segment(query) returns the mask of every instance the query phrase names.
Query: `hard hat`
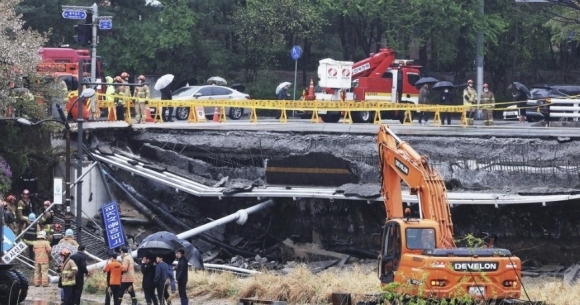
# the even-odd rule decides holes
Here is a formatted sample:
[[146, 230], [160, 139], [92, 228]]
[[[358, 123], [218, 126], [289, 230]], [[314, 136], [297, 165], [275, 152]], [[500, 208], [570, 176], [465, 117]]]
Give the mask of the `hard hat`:
[[28, 220], [32, 222], [36, 220], [36, 215], [34, 213], [30, 213], [28, 216]]
[[124, 79], [129, 77], [129, 74], [126, 72], [122, 72], [120, 76]]
[[488, 88], [488, 84], [486, 83], [484, 83], [483, 86], [483, 88]]
[[61, 231], [62, 227], [61, 224], [57, 223], [55, 224], [54, 225], [54, 231], [56, 232]]
[[473, 80], [471, 79], [470, 78], [467, 82], [468, 84], [473, 83]]
[[29, 193], [30, 193], [28, 189], [24, 189], [22, 193], [24, 195], [29, 195]]
[[65, 248], [63, 248], [62, 250], [61, 248], [60, 255], [66, 256], [70, 254], [71, 253], [69, 249]]
[[16, 199], [14, 195], [9, 195], [6, 197], [6, 201], [12, 202]]
[[65, 236], [73, 236], [74, 234], [72, 229], [67, 229], [65, 232]]
[[41, 231], [37, 234], [37, 238], [41, 238], [46, 239], [46, 233], [45, 231]]
[[50, 206], [51, 202], [49, 200], [45, 200], [47, 201], [44, 201], [44, 206]]
[[143, 75], [139, 75], [138, 80], [144, 80], [147, 78]]

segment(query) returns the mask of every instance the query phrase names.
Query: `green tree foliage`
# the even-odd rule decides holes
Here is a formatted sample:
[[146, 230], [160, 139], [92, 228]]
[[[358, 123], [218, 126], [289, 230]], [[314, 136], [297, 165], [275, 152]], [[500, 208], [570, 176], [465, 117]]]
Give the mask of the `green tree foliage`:
[[[452, 73], [457, 82], [461, 82], [475, 71], [475, 48], [477, 32], [482, 31], [485, 39], [484, 52], [487, 81], [502, 87], [514, 79], [531, 78], [530, 82], [541, 81], [543, 69], [568, 71], [577, 64], [577, 49], [575, 34], [578, 26], [576, 15], [580, 8], [575, 1], [566, 1], [564, 5], [520, 3], [510, 0], [485, 1], [485, 14], [479, 14], [481, 0], [456, 1], [452, 0], [273, 0], [269, 1], [247, 0], [104, 0], [98, 2], [100, 15], [113, 15], [113, 30], [100, 32], [98, 52], [107, 64], [107, 73], [114, 76], [125, 70], [133, 75], [173, 73], [176, 77], [175, 86], [204, 83], [209, 76], [219, 75], [235, 82], [246, 82], [249, 88], [258, 87], [248, 83], [264, 80], [262, 73], [269, 79], [277, 76], [268, 71], [284, 70], [292, 71], [294, 63], [288, 55], [292, 45], [301, 45], [304, 53], [298, 64], [303, 69], [303, 83], [307, 82], [307, 73], [315, 70], [320, 59], [329, 57], [334, 59], [358, 61], [384, 47], [393, 47], [400, 57], [417, 59], [427, 73]], [[90, 6], [94, 2], [87, 0], [70, 0], [65, 3], [54, 0], [23, 0], [18, 10], [23, 13], [27, 21], [26, 25], [42, 32], [53, 31], [49, 37], [51, 46], [67, 43], [74, 45], [72, 38], [74, 21], [62, 20], [59, 6], [64, 4]]]

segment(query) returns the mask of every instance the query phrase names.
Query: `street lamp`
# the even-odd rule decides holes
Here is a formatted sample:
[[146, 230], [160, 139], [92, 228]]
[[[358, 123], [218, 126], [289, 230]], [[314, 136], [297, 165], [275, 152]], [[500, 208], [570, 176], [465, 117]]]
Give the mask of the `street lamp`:
[[[16, 121], [20, 124], [30, 126], [39, 125], [46, 122], [57, 122], [65, 126], [66, 149], [65, 154], [65, 166], [66, 170], [65, 177], [65, 228], [70, 228], [70, 224], [72, 220], [71, 205], [71, 181], [70, 172], [71, 168], [70, 133], [70, 126], [62, 109], [58, 103], [56, 106], [61, 120], [53, 119], [47, 119], [36, 122], [31, 122], [30, 120], [23, 118], [18, 118]], [[82, 219], [82, 198], [77, 198], [77, 239], [80, 243], [80, 237], [81, 235], [80, 230]], [[77, 169], [78, 177], [82, 176], [82, 136], [80, 136], [77, 144], [77, 148], [79, 157], [79, 163]], [[95, 95], [95, 90], [91, 88], [87, 88], [81, 92], [80, 96], [77, 98], [73, 104], [79, 102], [79, 100], [89, 98]], [[80, 190], [76, 193], [83, 194]], [[83, 187], [79, 183], [78, 188]], [[82, 109], [81, 105], [78, 109]], [[80, 123], [79, 125], [79, 133], [80, 131]], [[83, 104], [81, 101], [79, 105]]]

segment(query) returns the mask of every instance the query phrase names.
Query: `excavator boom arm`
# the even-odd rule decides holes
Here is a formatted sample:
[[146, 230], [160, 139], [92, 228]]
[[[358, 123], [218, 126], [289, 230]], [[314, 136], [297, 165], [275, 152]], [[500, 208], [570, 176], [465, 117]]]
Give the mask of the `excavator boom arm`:
[[442, 248], [450, 248], [455, 247], [453, 236], [453, 226], [444, 181], [439, 171], [430, 165], [426, 156], [421, 156], [406, 142], [401, 140], [389, 129], [388, 125], [382, 124], [378, 136], [378, 143], [381, 174], [381, 184], [385, 207], [387, 214], [387, 219], [400, 218], [405, 218], [401, 192], [402, 188], [401, 179], [410, 188], [410, 192], [418, 196], [421, 213], [421, 218], [435, 220], [439, 225], [440, 234], [438, 246]]

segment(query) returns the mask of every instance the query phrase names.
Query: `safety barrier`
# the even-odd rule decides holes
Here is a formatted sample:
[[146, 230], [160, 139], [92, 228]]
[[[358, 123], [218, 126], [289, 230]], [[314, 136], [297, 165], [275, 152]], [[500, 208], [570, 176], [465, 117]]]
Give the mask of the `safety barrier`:
[[553, 98], [549, 100], [549, 114], [551, 118], [571, 119], [574, 121], [578, 121], [580, 114], [580, 99], [557, 99]]
[[[254, 123], [258, 121], [256, 109], [281, 110], [280, 122], [284, 123], [288, 121], [287, 111], [312, 111], [311, 123], [320, 123], [319, 111], [333, 111], [342, 113], [343, 123], [352, 123], [352, 111], [374, 111], [374, 123], [378, 124], [382, 121], [381, 112], [388, 111], [403, 111], [403, 124], [412, 124], [414, 113], [423, 112], [433, 113], [433, 125], [441, 126], [441, 114], [446, 113], [461, 113], [460, 126], [466, 126], [470, 124], [469, 113], [479, 110], [488, 110], [490, 106], [485, 104], [468, 106], [460, 105], [445, 105], [397, 103], [376, 100], [356, 101], [284, 100], [203, 100], [199, 99], [185, 100], [171, 100], [149, 99], [147, 107], [156, 109], [153, 122], [162, 122], [161, 112], [163, 107], [183, 107], [189, 109], [188, 122], [206, 122], [205, 115], [213, 115], [214, 112], [207, 114], [203, 111], [204, 107], [219, 108], [219, 122], [227, 122], [225, 107], [236, 107], [250, 110], [249, 117], [250, 122]], [[571, 118], [577, 120], [580, 115], [580, 100], [562, 99], [551, 99], [550, 108], [552, 117]], [[110, 113], [115, 110], [114, 98], [121, 98], [125, 100], [126, 113], [125, 118], [129, 124], [132, 120], [130, 108], [134, 106], [134, 99], [123, 96], [98, 94], [103, 97], [98, 99], [97, 108], [108, 108]], [[493, 111], [513, 110], [519, 108], [507, 108], [508, 104], [513, 106], [514, 102], [500, 102], [493, 105]]]

